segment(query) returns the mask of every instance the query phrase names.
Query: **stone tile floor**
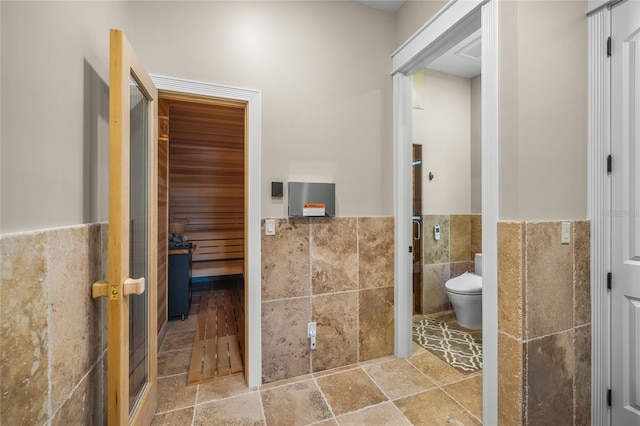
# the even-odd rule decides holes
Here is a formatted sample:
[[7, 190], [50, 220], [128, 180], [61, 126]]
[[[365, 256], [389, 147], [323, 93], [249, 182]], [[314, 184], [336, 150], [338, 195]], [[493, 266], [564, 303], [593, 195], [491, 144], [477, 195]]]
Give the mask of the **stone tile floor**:
[[392, 357], [382, 358], [247, 389], [242, 374], [199, 385], [187, 386], [187, 372], [197, 315], [191, 315], [186, 321], [170, 321], [168, 332], [158, 355], [159, 392], [157, 413], [152, 425], [399, 425], [481, 425], [482, 411], [482, 372], [463, 374], [434, 355], [414, 343], [414, 354], [405, 360]]

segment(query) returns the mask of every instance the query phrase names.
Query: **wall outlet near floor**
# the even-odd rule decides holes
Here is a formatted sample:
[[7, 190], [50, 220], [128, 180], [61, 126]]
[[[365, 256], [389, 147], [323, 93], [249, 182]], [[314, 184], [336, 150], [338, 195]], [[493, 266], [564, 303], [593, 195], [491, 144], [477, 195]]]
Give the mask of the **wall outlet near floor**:
[[310, 340], [310, 349], [316, 349], [316, 322], [309, 322], [308, 325], [308, 337]]

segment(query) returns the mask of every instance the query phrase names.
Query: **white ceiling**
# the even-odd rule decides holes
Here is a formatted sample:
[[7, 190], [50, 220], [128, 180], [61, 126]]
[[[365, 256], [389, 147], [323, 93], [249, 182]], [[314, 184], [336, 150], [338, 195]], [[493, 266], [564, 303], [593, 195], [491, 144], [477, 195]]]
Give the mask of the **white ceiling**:
[[[472, 78], [480, 74], [481, 70], [480, 49], [480, 30], [477, 30], [427, 66], [426, 68], [466, 78]], [[390, 13], [396, 13], [404, 4], [406, 0], [353, 0], [354, 2]]]
[[481, 43], [481, 29], [478, 30], [460, 42], [447, 52], [425, 67], [426, 68], [466, 78], [473, 78], [481, 73], [481, 59], [480, 55]]
[[402, 6], [405, 2], [405, 0], [354, 0], [355, 2], [371, 7], [387, 12], [394, 13], [398, 11]]

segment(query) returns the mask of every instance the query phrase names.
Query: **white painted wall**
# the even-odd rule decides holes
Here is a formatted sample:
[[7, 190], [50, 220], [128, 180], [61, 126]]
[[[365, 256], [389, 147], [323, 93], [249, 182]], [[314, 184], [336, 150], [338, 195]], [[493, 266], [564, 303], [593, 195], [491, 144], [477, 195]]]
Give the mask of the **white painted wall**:
[[[445, 4], [409, 0], [395, 16], [350, 2], [134, 2], [1, 2], [0, 30], [2, 70], [0, 76], [0, 232], [5, 233], [107, 220], [107, 135], [108, 28], [123, 29], [151, 72], [262, 90], [263, 96], [263, 217], [286, 216], [286, 201], [271, 200], [269, 182], [303, 174], [337, 182], [338, 214], [343, 216], [392, 214], [392, 174], [390, 53]], [[503, 2], [501, 9], [500, 66], [500, 185], [501, 219], [532, 220], [586, 217], [587, 26], [584, 1]]]
[[395, 38], [395, 15], [350, 2], [2, 2], [2, 41], [1, 192], [0, 231], [4, 233], [107, 220], [108, 211], [107, 199], [108, 133], [108, 28], [122, 28], [150, 73], [262, 90], [262, 217], [284, 217], [287, 213], [287, 199], [274, 201], [270, 196], [270, 182], [304, 179], [336, 181], [337, 213], [342, 216], [392, 215], [392, 112], [390, 67]]
[[427, 1], [421, 0], [407, 0], [396, 14], [396, 47], [400, 46], [409, 38], [425, 25], [424, 24], [443, 8], [448, 2], [448, 0], [431, 0]]
[[482, 196], [481, 173], [482, 166], [481, 149], [481, 76], [479, 75], [471, 79], [470, 94], [471, 109], [470, 114], [470, 177], [471, 181], [470, 192], [471, 202], [470, 209], [470, 213], [475, 214], [482, 214]]
[[587, 22], [585, 11], [588, 4], [584, 1], [519, 1], [500, 3], [499, 75], [500, 153], [500, 220], [515, 220], [583, 219], [587, 217]]
[[[392, 189], [392, 99], [390, 71], [395, 29], [394, 15], [351, 2], [286, 2], [134, 2], [132, 43], [150, 73], [260, 90], [262, 93], [262, 217], [285, 217], [287, 213], [286, 182], [290, 180], [330, 181], [336, 183], [337, 216], [373, 216], [393, 214]], [[285, 199], [271, 199], [271, 181], [285, 181]]]
[[[431, 70], [424, 70], [424, 86], [423, 109], [413, 109], [413, 129], [414, 143], [423, 145], [423, 214], [469, 214], [471, 210], [471, 127], [471, 80]], [[428, 180], [429, 171], [436, 175], [432, 181]]]
[[108, 75], [109, 27], [116, 27], [130, 31], [129, 4], [124, 2], [22, 2], [2, 1], [1, 30], [2, 91], [1, 102], [0, 232], [5, 233], [108, 220]]

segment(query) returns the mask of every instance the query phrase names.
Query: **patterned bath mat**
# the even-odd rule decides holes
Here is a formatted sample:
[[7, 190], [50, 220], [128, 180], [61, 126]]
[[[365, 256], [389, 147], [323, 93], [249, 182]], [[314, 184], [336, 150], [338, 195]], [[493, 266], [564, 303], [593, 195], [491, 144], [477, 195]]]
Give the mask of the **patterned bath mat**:
[[482, 369], [482, 343], [467, 332], [449, 327], [448, 323], [429, 318], [425, 318], [419, 322], [413, 324], [413, 340], [420, 345], [463, 373], [471, 373]]

